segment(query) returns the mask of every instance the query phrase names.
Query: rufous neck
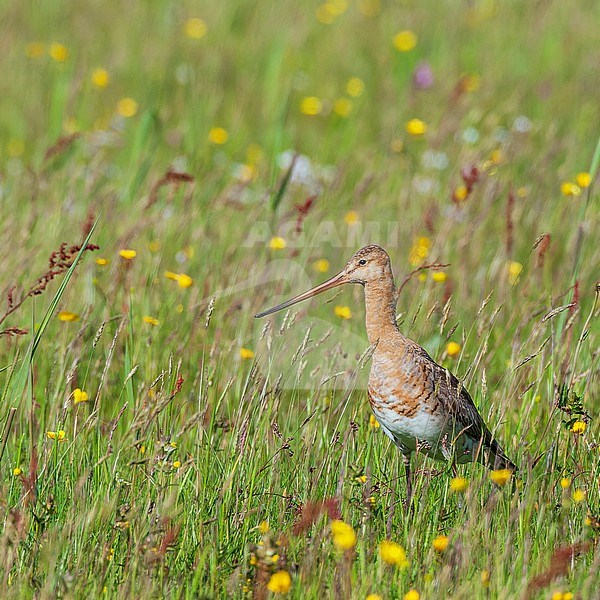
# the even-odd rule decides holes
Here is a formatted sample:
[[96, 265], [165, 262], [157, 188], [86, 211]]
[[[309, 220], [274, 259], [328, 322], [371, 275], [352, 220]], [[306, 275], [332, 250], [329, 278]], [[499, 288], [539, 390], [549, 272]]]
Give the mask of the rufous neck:
[[367, 282], [364, 287], [366, 310], [366, 326], [368, 339], [370, 344], [376, 344], [380, 339], [384, 339], [398, 330], [396, 322], [396, 291], [393, 276], [390, 272], [388, 275], [379, 279]]

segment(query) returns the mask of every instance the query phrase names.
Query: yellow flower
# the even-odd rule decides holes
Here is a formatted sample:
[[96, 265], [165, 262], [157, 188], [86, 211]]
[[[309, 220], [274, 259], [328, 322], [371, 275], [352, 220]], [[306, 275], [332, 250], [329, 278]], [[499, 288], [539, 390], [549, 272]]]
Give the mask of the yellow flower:
[[193, 283], [193, 279], [189, 276], [185, 274], [178, 274], [167, 270], [164, 274], [166, 278], [176, 281], [180, 287], [185, 288], [190, 287]]
[[306, 115], [313, 116], [319, 115], [323, 109], [323, 103], [321, 99], [312, 95], [307, 97], [303, 98], [300, 104], [300, 112]]
[[334, 103], [333, 109], [335, 113], [344, 118], [348, 117], [352, 111], [352, 102], [348, 98], [342, 97], [337, 99]]
[[489, 587], [490, 583], [490, 574], [488, 570], [482, 570], [480, 574], [480, 576], [481, 582], [484, 587]]
[[456, 342], [452, 341], [451, 341], [447, 343], [446, 347], [446, 351], [449, 357], [456, 357], [461, 351], [461, 345]]
[[106, 69], [102, 68], [97, 68], [92, 72], [91, 79], [92, 84], [96, 87], [100, 88], [104, 88], [108, 86], [110, 82], [110, 78], [108, 73]]
[[110, 261], [109, 260], [105, 258], [100, 257], [95, 260], [96, 264], [100, 266], [104, 266], [108, 265]]
[[406, 568], [409, 564], [405, 551], [401, 545], [389, 540], [383, 540], [379, 546], [379, 553], [383, 561], [389, 564], [395, 565], [401, 568]]
[[131, 260], [137, 256], [137, 251], [132, 249], [120, 249], [119, 254], [123, 259], [127, 260]]
[[55, 440], [60, 442], [65, 440], [66, 432], [63, 430], [59, 430], [55, 432], [53, 431], [47, 431], [47, 437], [50, 439]]
[[253, 350], [243, 347], [240, 350], [240, 356], [241, 358], [246, 360], [254, 358], [255, 354]]
[[22, 473], [22, 469], [19, 467], [15, 467], [13, 470], [13, 476], [17, 477], [21, 475]]
[[506, 469], [492, 470], [489, 475], [490, 479], [498, 486], [503, 486], [509, 481], [512, 476], [512, 470]]
[[413, 32], [409, 30], [404, 30], [397, 33], [394, 37], [393, 41], [394, 45], [398, 51], [403, 52], [407, 52], [413, 50], [417, 44], [418, 40], [417, 35]]
[[572, 496], [572, 500], [576, 503], [580, 503], [584, 501], [586, 496], [586, 491], [581, 489], [577, 489], [573, 491]]
[[331, 24], [334, 19], [334, 15], [332, 11], [329, 3], [325, 3], [327, 4], [322, 4], [316, 9], [315, 14], [318, 21], [324, 24]]
[[579, 435], [584, 433], [586, 429], [586, 424], [584, 421], [578, 420], [573, 423], [571, 430], [572, 432]]
[[468, 480], [462, 477], [456, 477], [450, 480], [450, 488], [453, 492], [460, 493], [464, 492], [468, 488], [469, 484]]
[[328, 0], [327, 4], [330, 12], [335, 16], [338, 16], [344, 13], [348, 9], [348, 4], [347, 0]]
[[372, 593], [366, 596], [365, 600], [383, 600], [382, 596], [378, 594]]
[[76, 388], [73, 392], [73, 403], [76, 404], [84, 402], [87, 402], [89, 398], [88, 393], [83, 390], [79, 388]]
[[376, 418], [373, 414], [371, 414], [369, 420], [369, 424], [370, 428], [375, 429], [380, 428], [380, 425]]
[[338, 550], [346, 551], [352, 549], [356, 545], [357, 537], [352, 527], [340, 520], [333, 520], [331, 523], [331, 529], [333, 536], [333, 543]]
[[460, 184], [454, 189], [453, 194], [453, 198], [456, 202], [460, 202], [464, 201], [467, 197], [469, 193], [468, 189], [467, 189], [466, 185], [462, 184]]
[[133, 117], [138, 111], [138, 103], [134, 99], [129, 97], [125, 97], [120, 100], [117, 104], [117, 113], [126, 118]]
[[577, 184], [569, 181], [562, 182], [560, 188], [563, 195], [568, 196], [577, 196], [581, 195], [582, 191], [581, 187]]
[[591, 175], [590, 173], [586, 172], [581, 172], [576, 175], [576, 176], [575, 180], [577, 185], [581, 188], [586, 188], [590, 186], [592, 180]]
[[151, 316], [143, 316], [142, 321], [143, 319], [143, 322], [153, 326], [157, 326], [161, 323], [160, 322], [159, 320]]
[[356, 476], [356, 481], [363, 484], [366, 483], [367, 478], [366, 475], [362, 475], [357, 477]]
[[359, 221], [359, 216], [358, 212], [357, 212], [353, 210], [349, 211], [345, 214], [344, 219], [345, 223], [349, 225], [353, 224]]
[[269, 248], [274, 250], [278, 250], [285, 249], [287, 244], [285, 239], [284, 238], [279, 236], [274, 236], [269, 242]]
[[29, 58], [37, 58], [41, 57], [44, 53], [45, 49], [44, 44], [37, 42], [31, 42], [26, 45], [25, 50], [25, 55]]
[[346, 85], [346, 90], [348, 94], [352, 97], [359, 97], [363, 93], [365, 85], [363, 80], [357, 77], [352, 77], [354, 78], [349, 79]]
[[52, 43], [50, 46], [49, 53], [52, 59], [58, 62], [65, 62], [69, 57], [69, 50], [63, 44], [59, 43]]
[[280, 593], [284, 594], [290, 591], [291, 583], [291, 578], [288, 572], [282, 570], [274, 573], [270, 578], [267, 584], [268, 590], [274, 593]]
[[206, 35], [207, 29], [206, 23], [200, 18], [190, 18], [185, 21], [184, 26], [184, 32], [187, 37], [191, 39], [200, 39]]
[[229, 135], [226, 129], [222, 127], [219, 126], [211, 128], [208, 135], [208, 140], [212, 143], [218, 145], [224, 145], [228, 141]]
[[181, 462], [178, 460], [177, 460], [173, 462], [172, 465], [174, 469], [179, 469], [181, 466]]
[[328, 272], [330, 268], [330, 264], [328, 260], [326, 259], [319, 259], [313, 263], [313, 268], [317, 271], [321, 273], [326, 273]]
[[424, 134], [427, 130], [427, 124], [423, 121], [417, 118], [413, 118], [407, 122], [405, 128], [408, 134], [415, 136], [420, 136]]
[[433, 540], [432, 545], [435, 551], [440, 552], [440, 553], [445, 551], [449, 543], [448, 537], [444, 535], [439, 535]]
[[496, 149], [491, 153], [490, 158], [491, 162], [497, 165], [501, 164], [503, 162], [504, 158], [502, 151], [500, 149]]
[[562, 477], [560, 483], [562, 489], [568, 489], [571, 485], [571, 479], [567, 477]]
[[349, 306], [341, 306], [339, 305], [334, 307], [334, 314], [339, 317], [343, 319], [347, 320], [352, 318], [352, 314], [351, 310]]
[[404, 595], [403, 600], [418, 600], [420, 599], [420, 595], [418, 591], [414, 589], [411, 589]]
[[264, 520], [259, 524], [258, 528], [259, 532], [264, 535], [270, 531], [270, 527], [268, 521]]
[[66, 311], [60, 311], [58, 314], [59, 321], [60, 320], [64, 322], [71, 322], [78, 321], [80, 317], [79, 316], [78, 314], [72, 312]]
[[462, 89], [467, 92], [473, 92], [477, 90], [480, 86], [480, 82], [481, 80], [479, 75], [475, 74], [466, 74], [462, 79]]
[[447, 274], [445, 272], [441, 271], [436, 271], [432, 273], [432, 277], [433, 281], [440, 283], [444, 283], [448, 278]]
[[509, 281], [511, 285], [515, 285], [518, 281], [520, 276], [523, 269], [523, 265], [519, 262], [515, 261], [511, 261], [508, 266], [508, 273]]

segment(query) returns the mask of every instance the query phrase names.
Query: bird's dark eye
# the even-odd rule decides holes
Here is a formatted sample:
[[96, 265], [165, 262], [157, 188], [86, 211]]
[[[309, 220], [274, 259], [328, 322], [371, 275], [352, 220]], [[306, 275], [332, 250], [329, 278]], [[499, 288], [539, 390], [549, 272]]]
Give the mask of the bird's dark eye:
[[360, 259], [362, 260], [359, 260], [358, 264], [362, 266], [366, 265], [367, 261], [364, 259]]

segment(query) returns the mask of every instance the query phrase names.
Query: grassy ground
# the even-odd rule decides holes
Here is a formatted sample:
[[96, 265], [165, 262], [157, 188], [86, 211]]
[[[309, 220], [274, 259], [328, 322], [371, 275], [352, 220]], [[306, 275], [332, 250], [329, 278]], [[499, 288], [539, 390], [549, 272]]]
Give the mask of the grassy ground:
[[[600, 43], [597, 2], [390, 2], [373, 0], [314, 2], [88, 2], [6, 3], [1, 7], [0, 158], [0, 291], [4, 298], [0, 314], [0, 594], [3, 598], [156, 597], [191, 598], [270, 596], [277, 587], [291, 598], [505, 598], [592, 598], [599, 588], [599, 477], [598, 282], [600, 213], [597, 193]], [[364, 310], [360, 289], [347, 289], [299, 307], [295, 317], [256, 322], [251, 315], [335, 273], [358, 247], [371, 241], [388, 248], [401, 289], [398, 306], [400, 328], [464, 380], [485, 418], [520, 468], [518, 480], [497, 491], [480, 465], [459, 467], [468, 489], [458, 492], [447, 467], [417, 456], [417, 497], [411, 517], [401, 510], [405, 487], [401, 457], [371, 420], [366, 395]], [[353, 529], [331, 533], [331, 517], [343, 520]], [[403, 551], [380, 552], [381, 540], [401, 544]], [[68, 245], [49, 269], [48, 256], [64, 242]], [[88, 242], [100, 247], [78, 250], [95, 223]], [[433, 262], [444, 266], [408, 274]]]

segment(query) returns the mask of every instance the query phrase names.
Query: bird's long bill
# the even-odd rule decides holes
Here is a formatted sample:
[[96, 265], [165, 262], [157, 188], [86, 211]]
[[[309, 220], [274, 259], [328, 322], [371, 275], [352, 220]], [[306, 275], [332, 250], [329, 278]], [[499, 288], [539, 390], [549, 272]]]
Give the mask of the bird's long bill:
[[295, 304], [338, 286], [346, 283], [345, 275], [344, 271], [343, 271], [321, 284], [281, 304], [255, 315], [255, 318], [261, 318], [287, 308]]

